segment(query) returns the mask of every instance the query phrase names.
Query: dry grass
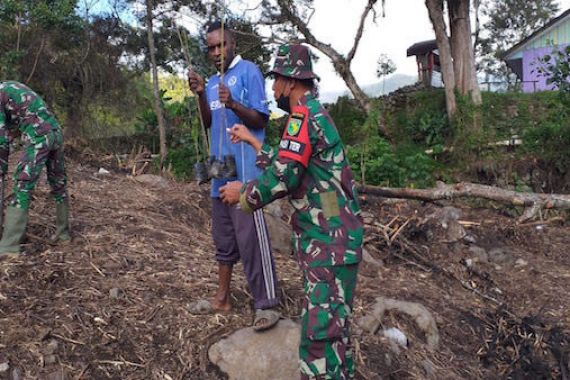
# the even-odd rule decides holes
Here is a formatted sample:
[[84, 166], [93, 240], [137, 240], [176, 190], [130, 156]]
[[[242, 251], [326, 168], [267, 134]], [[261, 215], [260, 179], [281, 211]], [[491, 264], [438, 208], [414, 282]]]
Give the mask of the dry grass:
[[[208, 190], [192, 184], [169, 182], [167, 189], [137, 183], [120, 172], [98, 177], [94, 166], [69, 163], [74, 242], [67, 246], [46, 246], [46, 238], [53, 230], [54, 210], [44, 183], [37, 189], [32, 207], [25, 255], [16, 261], [0, 264], [0, 363], [9, 362], [11, 372], [17, 368], [22, 379], [43, 379], [62, 370], [68, 379], [214, 379], [224, 378], [207, 360], [207, 349], [214, 341], [252, 323], [253, 309], [241, 268], [236, 269], [233, 284], [233, 312], [226, 315], [192, 315], [187, 308], [190, 302], [211, 296], [217, 285], [210, 229]], [[469, 256], [466, 244], [429, 241], [422, 238], [422, 218], [435, 208], [411, 202], [389, 205], [371, 199], [363, 208], [375, 216], [367, 228], [367, 245], [373, 255], [386, 263], [380, 271], [362, 266], [355, 309], [356, 318], [362, 316], [378, 295], [419, 302], [431, 310], [439, 326], [442, 343], [436, 353], [427, 351], [422, 333], [406, 317], [392, 313], [385, 318], [385, 326], [397, 326], [407, 333], [411, 345], [398, 356], [392, 354], [383, 338], [354, 330], [359, 379], [404, 378], [476, 379], [508, 378], [529, 356], [553, 377], [563, 378], [560, 363], [567, 365], [570, 297], [570, 260], [566, 254], [569, 239], [567, 226], [553, 226], [537, 230], [535, 225], [516, 227], [513, 219], [485, 210], [466, 210], [464, 219], [474, 222], [467, 227], [483, 245], [501, 244], [513, 248], [529, 265], [520, 269], [512, 265], [497, 271], [492, 265], [481, 265], [477, 271], [468, 271], [461, 261]], [[283, 314], [295, 319], [300, 311], [301, 277], [295, 263], [289, 256], [277, 256]], [[558, 362], [552, 346], [561, 352]]]

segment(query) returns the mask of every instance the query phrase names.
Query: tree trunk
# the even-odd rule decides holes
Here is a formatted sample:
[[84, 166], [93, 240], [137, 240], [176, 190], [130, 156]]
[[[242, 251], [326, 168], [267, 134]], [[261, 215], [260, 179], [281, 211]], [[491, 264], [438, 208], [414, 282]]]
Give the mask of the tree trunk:
[[64, 137], [67, 140], [72, 140], [80, 136], [79, 132], [81, 128], [82, 121], [82, 117], [81, 113], [82, 113], [80, 105], [75, 102], [73, 102], [69, 109], [67, 113], [67, 119], [65, 125], [63, 129]]
[[360, 193], [376, 195], [391, 198], [401, 198], [431, 201], [469, 197], [481, 198], [515, 206], [525, 206], [525, 211], [518, 221], [523, 222], [535, 217], [542, 209], [570, 209], [570, 195], [560, 194], [526, 193], [507, 190], [491, 186], [469, 183], [460, 183], [448, 185], [438, 181], [436, 188], [430, 189], [391, 188], [372, 186], [359, 186], [358, 190]]
[[345, 82], [348, 87], [358, 103], [361, 109], [363, 109], [366, 113], [370, 113], [371, 106], [369, 97], [368, 97], [357, 83], [355, 78], [350, 69], [350, 64], [342, 56], [338, 56], [330, 55], [325, 52], [322, 53], [326, 54], [331, 59], [336, 72], [338, 73]]
[[167, 153], [166, 138], [166, 127], [161, 102], [158, 78], [158, 72], [155, 53], [155, 48], [153, 32], [153, 17], [152, 13], [153, 9], [153, 0], [146, 0], [146, 14], [147, 36], [151, 66], [152, 79], [153, 83], [154, 107], [158, 122], [160, 153], [160, 163], [161, 169], [163, 168]]
[[331, 59], [334, 69], [345, 82], [347, 86], [360, 106], [365, 112], [369, 113], [371, 106], [370, 100], [358, 84], [350, 68], [351, 63], [356, 53], [364, 28], [365, 21], [368, 15], [372, 10], [378, 0], [369, 0], [361, 16], [359, 27], [357, 31], [351, 51], [345, 56], [341, 54], [330, 45], [322, 42], [314, 36], [307, 25], [299, 16], [288, 0], [278, 0], [277, 2], [280, 8], [282, 17], [292, 23], [299, 31], [304, 36], [305, 40], [298, 41], [309, 44], [314, 47]]
[[436, 35], [436, 39], [440, 57], [441, 66], [446, 98], [446, 106], [448, 115], [450, 118], [455, 114], [457, 107], [454, 90], [456, 86], [456, 81], [454, 73], [453, 63], [450, 44], [445, 25], [443, 10], [443, 0], [426, 0], [425, 3]]
[[463, 95], [469, 95], [474, 104], [481, 105], [481, 95], [477, 80], [474, 59], [473, 44], [471, 40], [470, 9], [470, 0], [447, 0], [448, 6], [451, 35], [451, 48], [456, 85], [459, 91]]

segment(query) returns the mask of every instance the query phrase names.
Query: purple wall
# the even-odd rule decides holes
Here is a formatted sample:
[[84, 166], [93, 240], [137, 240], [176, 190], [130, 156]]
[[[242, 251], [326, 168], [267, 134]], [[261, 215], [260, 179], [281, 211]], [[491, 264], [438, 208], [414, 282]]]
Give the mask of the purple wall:
[[[535, 72], [537, 59], [544, 56], [544, 55], [551, 54], [554, 49], [553, 47], [544, 47], [528, 50], [523, 52], [523, 92], [527, 93], [539, 91], [552, 90], [556, 88], [555, 86], [546, 84], [546, 79]], [[567, 45], [563, 45], [559, 48], [563, 48]], [[537, 81], [536, 83], [532, 83], [532, 81]]]

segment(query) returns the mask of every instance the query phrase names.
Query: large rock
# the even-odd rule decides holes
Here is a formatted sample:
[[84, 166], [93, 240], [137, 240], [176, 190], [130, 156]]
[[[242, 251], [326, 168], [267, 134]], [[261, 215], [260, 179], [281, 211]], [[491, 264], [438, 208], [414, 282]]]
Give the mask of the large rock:
[[297, 379], [299, 375], [298, 347], [300, 339], [300, 326], [288, 319], [280, 321], [276, 327], [264, 332], [256, 332], [251, 328], [245, 328], [234, 333], [227, 338], [220, 341], [210, 347], [209, 352], [210, 361], [215, 364], [225, 373], [229, 376], [229, 380], [284, 380]]
[[373, 334], [377, 332], [382, 323], [385, 313], [390, 310], [394, 310], [400, 313], [406, 314], [413, 318], [419, 328], [424, 332], [429, 350], [434, 350], [439, 346], [440, 337], [436, 323], [434, 318], [428, 309], [419, 303], [403, 301], [382, 297], [378, 297], [375, 304], [372, 308], [371, 312], [366, 314], [357, 321], [358, 326]]

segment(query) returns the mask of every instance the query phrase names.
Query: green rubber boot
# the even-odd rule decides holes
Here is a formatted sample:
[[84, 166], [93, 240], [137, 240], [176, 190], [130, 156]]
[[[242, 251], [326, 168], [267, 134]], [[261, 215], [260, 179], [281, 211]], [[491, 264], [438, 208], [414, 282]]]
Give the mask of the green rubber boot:
[[50, 241], [53, 243], [69, 243], [71, 240], [69, 229], [69, 204], [64, 202], [65, 203], [56, 203], [56, 229], [55, 234], [50, 237]]
[[0, 242], [0, 257], [17, 256], [20, 252], [20, 243], [25, 233], [26, 227], [28, 220], [28, 210], [23, 209], [11, 206], [8, 206], [6, 210], [3, 233]]

